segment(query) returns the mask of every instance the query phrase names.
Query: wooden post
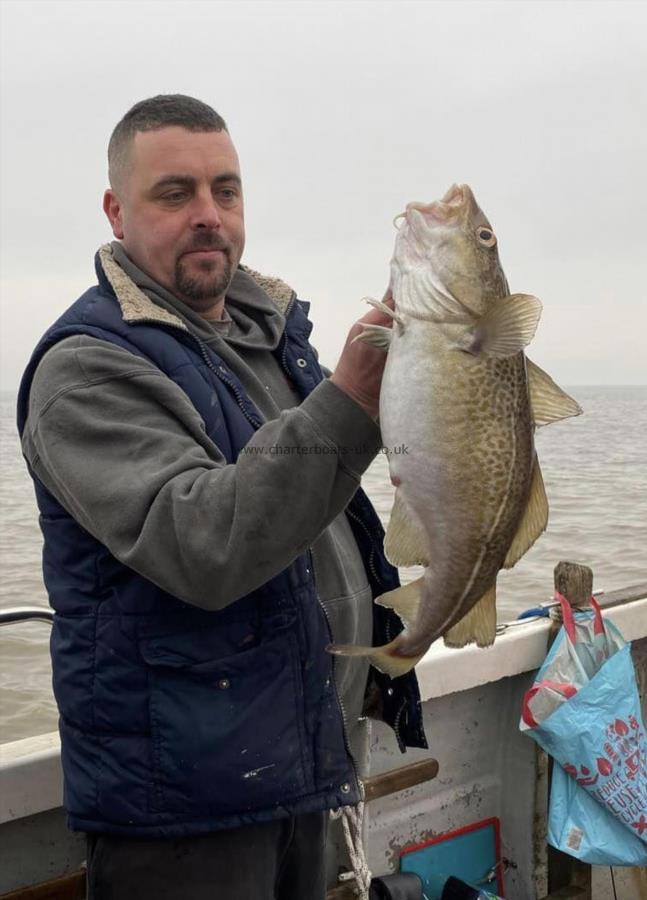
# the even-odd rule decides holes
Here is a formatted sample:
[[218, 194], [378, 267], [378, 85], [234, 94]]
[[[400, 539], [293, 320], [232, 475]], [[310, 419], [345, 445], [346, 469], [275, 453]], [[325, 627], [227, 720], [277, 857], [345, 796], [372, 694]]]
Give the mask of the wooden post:
[[[555, 590], [564, 596], [575, 610], [589, 608], [592, 594], [593, 578], [592, 570], [588, 567], [568, 562], [560, 561], [554, 569], [554, 584]], [[561, 608], [558, 606], [551, 609], [552, 628], [549, 634], [548, 643], [548, 649], [554, 640], [562, 624]]]
[[554, 580], [555, 590], [567, 598], [572, 606], [579, 609], [589, 607], [593, 589], [593, 572], [589, 567], [564, 561], [560, 561], [554, 569]]
[[[549, 897], [564, 897], [573, 896], [580, 897], [584, 900], [592, 900], [592, 867], [548, 845], [547, 850], [548, 884]], [[593, 573], [589, 567], [561, 560], [554, 569], [554, 582], [555, 590], [564, 596], [575, 610], [589, 607], [593, 584]], [[559, 616], [554, 618], [548, 641], [549, 648], [561, 627], [561, 610], [557, 609]], [[549, 773], [548, 786], [550, 790], [553, 760], [549, 757], [548, 764]]]

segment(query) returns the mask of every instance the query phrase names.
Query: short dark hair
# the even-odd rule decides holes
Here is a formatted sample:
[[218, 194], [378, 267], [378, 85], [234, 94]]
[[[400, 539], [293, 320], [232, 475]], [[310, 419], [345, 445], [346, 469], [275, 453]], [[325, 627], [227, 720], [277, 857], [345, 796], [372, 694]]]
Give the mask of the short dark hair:
[[126, 113], [113, 130], [108, 147], [109, 180], [113, 188], [121, 180], [131, 144], [137, 132], [153, 131], [172, 126], [179, 126], [193, 132], [228, 131], [225, 121], [212, 107], [192, 97], [180, 94], [158, 95], [138, 102]]

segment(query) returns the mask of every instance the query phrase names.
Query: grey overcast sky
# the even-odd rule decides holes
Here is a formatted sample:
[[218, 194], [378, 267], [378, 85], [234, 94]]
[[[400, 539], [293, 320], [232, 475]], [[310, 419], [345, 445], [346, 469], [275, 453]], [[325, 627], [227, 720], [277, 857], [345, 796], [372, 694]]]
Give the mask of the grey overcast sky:
[[335, 363], [349, 325], [365, 311], [359, 299], [384, 291], [395, 233], [391, 221], [409, 200], [435, 200], [454, 182], [468, 182], [497, 231], [501, 255], [512, 290], [533, 293], [543, 299], [544, 314], [529, 354], [563, 384], [646, 384], [647, 286], [647, 5], [643, 2], [304, 2], [7, 2], [1, 3], [2, 55], [1, 388], [14, 389], [34, 344], [44, 329], [93, 281], [93, 253], [111, 234], [99, 204], [107, 183], [106, 144], [113, 126], [134, 102], [157, 93], [189, 93], [211, 104], [225, 117], [240, 154], [245, 186], [248, 239], [244, 263], [282, 277], [313, 303], [314, 342], [328, 366]]

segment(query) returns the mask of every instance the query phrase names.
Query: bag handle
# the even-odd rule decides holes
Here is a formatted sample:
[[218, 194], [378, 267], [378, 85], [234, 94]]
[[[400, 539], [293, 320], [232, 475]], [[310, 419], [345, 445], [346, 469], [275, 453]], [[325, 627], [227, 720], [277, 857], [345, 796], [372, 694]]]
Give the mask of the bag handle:
[[[556, 591], [554, 597], [555, 600], [559, 601], [562, 613], [564, 627], [567, 634], [572, 643], [576, 643], [577, 635], [572, 607], [568, 600], [560, 593]], [[604, 622], [602, 618], [601, 609], [594, 596], [591, 596], [590, 603], [594, 613], [594, 635], [605, 634]]]
[[529, 728], [536, 728], [539, 724], [534, 717], [530, 709], [530, 702], [541, 689], [550, 688], [559, 693], [567, 700], [573, 697], [577, 693], [577, 689], [573, 684], [555, 682], [549, 679], [546, 679], [536, 684], [527, 691], [524, 695], [522, 703], [522, 720]]

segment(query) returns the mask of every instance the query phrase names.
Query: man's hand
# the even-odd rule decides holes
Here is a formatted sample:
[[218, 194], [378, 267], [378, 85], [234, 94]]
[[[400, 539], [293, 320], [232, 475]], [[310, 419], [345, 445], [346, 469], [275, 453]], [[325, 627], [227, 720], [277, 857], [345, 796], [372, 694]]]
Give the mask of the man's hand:
[[[376, 325], [390, 328], [394, 319], [376, 309], [372, 309], [351, 327], [339, 360], [330, 378], [335, 385], [346, 393], [366, 411], [373, 419], [377, 419], [379, 410], [379, 396], [386, 355], [383, 349], [379, 349], [363, 341], [353, 341], [363, 330], [362, 325]], [[384, 296], [383, 302], [393, 310], [394, 303], [390, 287]]]

